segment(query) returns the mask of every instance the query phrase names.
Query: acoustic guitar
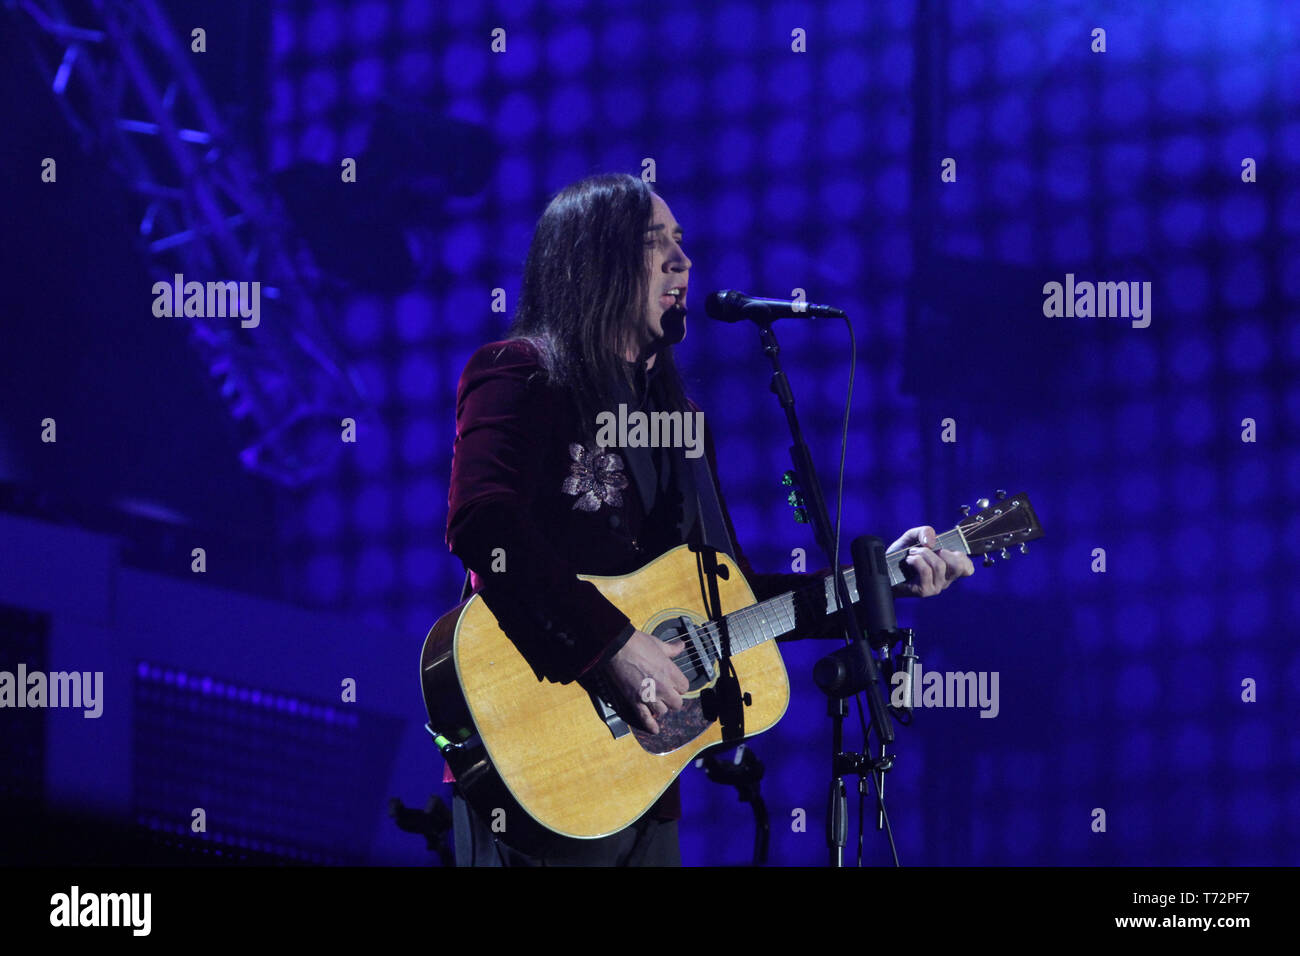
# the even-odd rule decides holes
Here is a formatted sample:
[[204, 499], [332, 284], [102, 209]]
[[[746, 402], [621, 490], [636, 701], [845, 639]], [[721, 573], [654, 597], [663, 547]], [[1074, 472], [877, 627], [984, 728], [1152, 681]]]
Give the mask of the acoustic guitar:
[[[586, 839], [613, 834], [637, 820], [700, 752], [723, 741], [722, 728], [709, 704], [725, 639], [744, 699], [744, 736], [753, 736], [773, 726], [785, 713], [791, 691], [777, 643], [820, 614], [837, 613], [832, 577], [758, 603], [735, 563], [726, 554], [680, 545], [628, 575], [614, 576], [584, 575], [642, 631], [666, 641], [681, 637], [687, 648], [673, 660], [691, 683], [681, 710], [660, 716], [658, 735], [630, 726], [617, 714], [606, 689], [586, 681], [563, 684], [540, 680], [477, 593], [443, 616], [428, 632], [421, 654], [422, 693], [429, 718], [428, 729], [452, 769], [464, 798], [510, 843], [528, 852], [544, 852], [555, 836]], [[979, 501], [981, 509], [938, 537], [938, 547], [975, 555], [1020, 549], [1044, 533], [1025, 493], [993, 502]], [[892, 585], [904, 581], [907, 548], [886, 555]], [[854, 571], [844, 572], [851, 601], [858, 601]], [[709, 605], [720, 607], [721, 615], [710, 621]], [[716, 581], [715, 605], [708, 584]]]

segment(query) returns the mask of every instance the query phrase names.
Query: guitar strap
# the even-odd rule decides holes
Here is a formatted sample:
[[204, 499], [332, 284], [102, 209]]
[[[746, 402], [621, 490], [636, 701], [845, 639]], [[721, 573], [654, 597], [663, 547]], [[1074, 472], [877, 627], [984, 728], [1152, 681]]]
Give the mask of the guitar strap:
[[702, 454], [695, 458], [689, 459], [693, 474], [697, 500], [699, 522], [703, 544], [725, 553], [735, 560], [735, 548], [726, 527], [716, 486], [708, 460], [707, 454]]
[[[701, 540], [702, 544], [725, 553], [735, 560], [735, 547], [726, 526], [715, 481], [705, 453], [687, 460], [690, 464], [694, 481]], [[471, 592], [471, 575], [467, 568], [459, 601], [464, 602]]]

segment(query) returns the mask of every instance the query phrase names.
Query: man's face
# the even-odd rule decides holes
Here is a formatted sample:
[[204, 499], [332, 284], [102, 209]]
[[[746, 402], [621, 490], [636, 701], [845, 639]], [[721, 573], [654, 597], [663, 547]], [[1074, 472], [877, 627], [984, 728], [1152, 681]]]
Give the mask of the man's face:
[[651, 223], [645, 234], [647, 265], [647, 301], [645, 314], [638, 331], [637, 356], [648, 350], [653, 354], [663, 347], [676, 344], [684, 338], [687, 290], [691, 262], [681, 247], [682, 230], [668, 206], [658, 195], [652, 195], [653, 213]]

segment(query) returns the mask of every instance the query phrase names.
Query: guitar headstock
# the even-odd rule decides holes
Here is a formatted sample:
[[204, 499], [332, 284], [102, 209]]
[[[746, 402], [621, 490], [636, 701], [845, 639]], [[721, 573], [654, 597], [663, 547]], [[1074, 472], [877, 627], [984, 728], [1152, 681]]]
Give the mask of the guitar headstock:
[[[1027, 542], [1044, 536], [1044, 532], [1025, 492], [1008, 497], [1000, 491], [998, 500], [991, 502], [987, 499], [980, 499], [976, 505], [982, 509], [975, 514], [968, 514], [957, 524], [972, 555], [987, 554], [1001, 550], [1005, 559], [1011, 548], [1019, 548], [1022, 552], [1027, 550]], [[992, 557], [986, 557], [986, 564], [992, 561]]]

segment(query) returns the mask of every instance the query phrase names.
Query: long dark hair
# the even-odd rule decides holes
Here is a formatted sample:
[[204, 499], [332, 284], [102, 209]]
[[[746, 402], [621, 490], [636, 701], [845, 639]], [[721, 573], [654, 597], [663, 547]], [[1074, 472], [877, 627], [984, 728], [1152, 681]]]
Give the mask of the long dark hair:
[[[508, 334], [511, 339], [528, 339], [537, 349], [550, 382], [573, 392], [586, 438], [594, 437], [598, 412], [615, 408], [623, 387], [633, 388], [644, 363], [629, 363], [624, 355], [636, 323], [641, 322], [648, 293], [645, 235], [653, 216], [651, 189], [639, 178], [624, 174], [606, 174], [586, 178], [560, 190], [540, 217], [527, 254], [520, 298]], [[672, 357], [671, 346], [657, 353], [654, 372], [661, 386], [661, 407], [665, 410], [689, 411], [684, 388]]]

